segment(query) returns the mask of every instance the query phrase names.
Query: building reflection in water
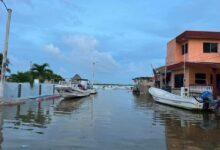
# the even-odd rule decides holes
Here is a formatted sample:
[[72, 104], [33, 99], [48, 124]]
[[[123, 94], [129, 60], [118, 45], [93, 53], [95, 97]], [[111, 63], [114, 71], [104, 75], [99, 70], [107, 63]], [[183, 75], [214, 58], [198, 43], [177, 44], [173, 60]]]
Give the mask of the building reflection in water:
[[220, 139], [220, 130], [219, 126], [220, 122], [220, 118], [214, 114], [190, 114], [191, 116], [190, 120], [185, 120], [187, 119], [182, 117], [184, 116], [176, 116], [175, 118], [171, 117], [167, 117], [163, 115], [161, 115], [165, 121], [165, 133], [167, 145], [168, 150], [169, 149], [213, 149], [220, 148], [219, 137]]
[[141, 96], [133, 98], [138, 109], [149, 109], [153, 111], [153, 122], [158, 123], [164, 125], [165, 131], [165, 135], [164, 135], [166, 139], [167, 149], [173, 150], [174, 149], [215, 149], [220, 148], [220, 141], [219, 143], [220, 135], [220, 113], [205, 113], [193, 112], [172, 107], [156, 103], [155, 104], [150, 96]]

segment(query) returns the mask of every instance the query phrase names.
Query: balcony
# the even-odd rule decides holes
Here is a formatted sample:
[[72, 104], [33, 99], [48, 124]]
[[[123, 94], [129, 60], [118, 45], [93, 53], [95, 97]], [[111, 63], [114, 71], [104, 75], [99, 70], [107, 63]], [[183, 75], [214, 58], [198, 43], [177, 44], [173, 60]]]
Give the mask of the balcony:
[[206, 91], [208, 91], [212, 93], [213, 93], [213, 87], [211, 86], [207, 86], [195, 85], [191, 85], [190, 84], [189, 89], [190, 94], [200, 94]]

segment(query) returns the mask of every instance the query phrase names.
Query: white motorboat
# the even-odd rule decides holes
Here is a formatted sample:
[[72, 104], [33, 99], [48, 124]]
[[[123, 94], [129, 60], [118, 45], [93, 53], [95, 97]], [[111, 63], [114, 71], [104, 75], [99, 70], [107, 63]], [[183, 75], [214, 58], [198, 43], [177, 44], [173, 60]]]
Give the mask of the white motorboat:
[[93, 88], [94, 89], [88, 89], [91, 95], [92, 94], [97, 94], [97, 90]]
[[82, 92], [81, 92], [74, 90], [70, 87], [61, 87], [57, 88], [58, 93], [65, 99], [69, 99], [80, 98], [85, 97], [91, 95], [87, 92], [88, 93]]
[[71, 86], [73, 90], [74, 89], [76, 91], [82, 92], [83, 93], [96, 94], [97, 94], [97, 90], [95, 88], [89, 87], [83, 89], [78, 86], [78, 84], [74, 84], [76, 85], [72, 84]]
[[90, 94], [90, 91], [86, 89], [82, 89], [74, 85], [71, 86], [71, 87], [73, 90], [81, 93]]
[[210, 109], [214, 109], [214, 105], [208, 102], [203, 102], [201, 99], [201, 101], [193, 97], [189, 97], [176, 95], [171, 93], [164, 90], [153, 87], [152, 86], [149, 90], [149, 92], [152, 96], [155, 101], [163, 104], [167, 104], [168, 105], [173, 106], [190, 110], [199, 110]]

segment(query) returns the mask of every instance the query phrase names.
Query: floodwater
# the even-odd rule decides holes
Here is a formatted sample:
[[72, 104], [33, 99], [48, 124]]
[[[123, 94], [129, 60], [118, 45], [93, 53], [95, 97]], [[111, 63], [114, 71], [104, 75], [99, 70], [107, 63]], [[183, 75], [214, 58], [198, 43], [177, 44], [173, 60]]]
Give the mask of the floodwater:
[[2, 107], [0, 114], [2, 127], [0, 134], [1, 149], [47, 149], [56, 150], [74, 149], [85, 150], [89, 149], [96, 150], [119, 150], [166, 149], [191, 149], [195, 150], [204, 149], [220, 149], [220, 114], [216, 113], [194, 113], [159, 104], [154, 103], [150, 96], [138, 97], [133, 96], [131, 92], [124, 90], [102, 90], [96, 95], [78, 100], [66, 101], [58, 101], [32, 102], [20, 106]]

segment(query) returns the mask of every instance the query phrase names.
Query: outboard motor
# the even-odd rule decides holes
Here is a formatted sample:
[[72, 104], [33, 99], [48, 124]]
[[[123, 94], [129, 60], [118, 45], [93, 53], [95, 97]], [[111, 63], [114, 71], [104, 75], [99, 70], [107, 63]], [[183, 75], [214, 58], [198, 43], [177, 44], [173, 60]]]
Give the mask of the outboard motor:
[[203, 108], [204, 110], [208, 110], [209, 108], [209, 106], [212, 100], [213, 100], [213, 96], [211, 92], [207, 91], [203, 92], [200, 96], [200, 97], [202, 100], [203, 104]]

